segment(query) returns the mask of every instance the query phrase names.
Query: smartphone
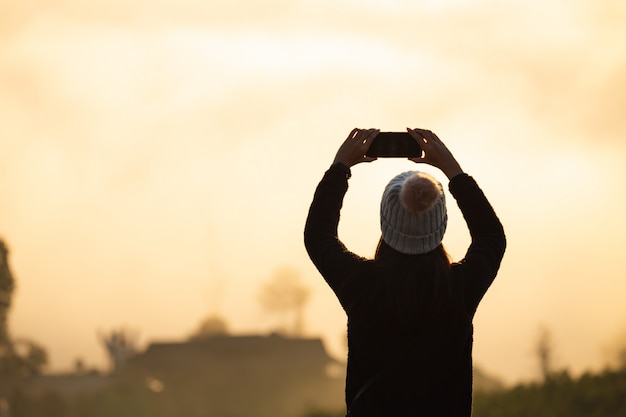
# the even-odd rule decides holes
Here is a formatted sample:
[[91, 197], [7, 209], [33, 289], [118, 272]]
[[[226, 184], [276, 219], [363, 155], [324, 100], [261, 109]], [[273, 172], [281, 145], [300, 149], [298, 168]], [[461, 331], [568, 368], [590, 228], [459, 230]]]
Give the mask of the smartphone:
[[406, 132], [380, 132], [375, 138], [365, 156], [372, 157], [420, 157], [422, 154], [422, 149], [416, 140]]

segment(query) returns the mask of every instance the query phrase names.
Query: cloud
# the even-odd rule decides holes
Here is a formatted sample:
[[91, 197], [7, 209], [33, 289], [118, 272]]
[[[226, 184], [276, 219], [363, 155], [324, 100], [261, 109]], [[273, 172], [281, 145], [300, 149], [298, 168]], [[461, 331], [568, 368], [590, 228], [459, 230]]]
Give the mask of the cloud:
[[[68, 287], [78, 281], [84, 298], [98, 293], [121, 298], [129, 310], [136, 310], [136, 294], [146, 294], [145, 311], [157, 311], [163, 295], [196, 303], [163, 328], [142, 312], [141, 327], [165, 334], [177, 333], [181, 322], [202, 308], [200, 297], [208, 272], [227, 277], [241, 299], [257, 279], [287, 257], [297, 263], [307, 261], [300, 243], [302, 223], [315, 183], [352, 126], [400, 129], [411, 123], [441, 129], [496, 202], [511, 232], [511, 260], [541, 254], [542, 278], [549, 279], [552, 257], [562, 261], [580, 245], [559, 239], [559, 228], [576, 243], [578, 231], [591, 241], [599, 236], [587, 218], [589, 207], [577, 204], [576, 186], [592, 187], [588, 193], [619, 218], [619, 196], [606, 190], [619, 185], [607, 181], [601, 188], [586, 179], [619, 178], [622, 167], [625, 50], [622, 12], [580, 1], [517, 2], [457, 1], [430, 3], [398, 1], [383, 9], [383, 2], [278, 1], [88, 2], [77, 0], [53, 3], [13, 0], [0, 4], [0, 26], [6, 23], [0, 46], [0, 109], [6, 120], [0, 128], [1, 191], [11, 204], [1, 205], [0, 227], [16, 248], [16, 267], [26, 282], [55, 277]], [[371, 191], [399, 166], [378, 161], [376, 170], [357, 167], [346, 202], [345, 236], [355, 248], [369, 250], [378, 234], [374, 221], [363, 227], [363, 219], [376, 219]], [[516, 307], [514, 276], [526, 274], [522, 295], [532, 297], [540, 286], [526, 261], [511, 261], [498, 301]], [[85, 317], [85, 335], [96, 320], [123, 319], [121, 310], [108, 315], [106, 301], [99, 301], [97, 317]], [[25, 285], [22, 306], [34, 306], [49, 292]], [[547, 252], [528, 231], [549, 234], [541, 240], [562, 249]], [[608, 220], [596, 229], [622, 230], [622, 223], [610, 225]], [[184, 276], [184, 285], [171, 286], [172, 275]], [[586, 149], [591, 138], [607, 149]], [[240, 305], [231, 299], [227, 304], [235, 315]], [[487, 305], [485, 316], [502, 317]], [[529, 209], [521, 203], [537, 200], [542, 202]], [[27, 314], [17, 311], [23, 330]], [[570, 222], [586, 225], [581, 229], [567, 228]], [[550, 180], [527, 181], [530, 175]], [[590, 264], [598, 265], [599, 249]]]

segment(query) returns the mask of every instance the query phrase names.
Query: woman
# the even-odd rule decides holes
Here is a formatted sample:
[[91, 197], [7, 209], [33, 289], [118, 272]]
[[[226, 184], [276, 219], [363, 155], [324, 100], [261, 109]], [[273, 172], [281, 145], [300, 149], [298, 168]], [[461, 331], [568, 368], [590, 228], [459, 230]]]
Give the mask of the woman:
[[351, 173], [350, 168], [356, 164], [376, 160], [365, 155], [378, 130], [354, 129], [339, 149], [334, 161], [317, 187], [305, 226], [305, 245], [312, 261], [336, 295], [348, 317], [348, 357], [346, 383], [346, 404], [349, 416], [470, 416], [472, 396], [472, 357], [473, 317], [480, 301], [495, 277], [505, 250], [506, 243], [502, 225], [476, 182], [464, 172], [452, 154], [433, 132], [420, 129], [406, 129], [423, 150], [423, 156], [409, 159], [417, 163], [426, 163], [439, 169], [449, 178], [449, 189], [464, 216], [471, 235], [471, 244], [463, 260], [451, 263], [441, 243], [447, 223], [445, 199], [442, 185], [430, 175], [419, 172], [402, 173], [391, 180], [385, 189], [381, 203], [381, 236], [374, 260], [363, 258], [347, 250], [337, 236], [340, 211]]

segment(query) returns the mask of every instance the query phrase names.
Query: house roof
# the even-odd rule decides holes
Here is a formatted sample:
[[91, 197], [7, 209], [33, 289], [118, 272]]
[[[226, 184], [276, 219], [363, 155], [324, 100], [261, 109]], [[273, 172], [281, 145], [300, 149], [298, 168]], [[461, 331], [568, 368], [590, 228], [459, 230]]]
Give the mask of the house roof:
[[236, 336], [220, 335], [183, 342], [156, 342], [149, 345], [146, 351], [131, 360], [130, 365], [156, 370], [174, 367], [180, 368], [191, 367], [204, 367], [209, 366], [213, 368], [239, 367], [254, 368], [313, 368], [324, 369], [326, 365], [338, 362], [328, 355], [321, 339], [317, 338], [293, 338], [272, 334], [270, 335], [240, 335]]

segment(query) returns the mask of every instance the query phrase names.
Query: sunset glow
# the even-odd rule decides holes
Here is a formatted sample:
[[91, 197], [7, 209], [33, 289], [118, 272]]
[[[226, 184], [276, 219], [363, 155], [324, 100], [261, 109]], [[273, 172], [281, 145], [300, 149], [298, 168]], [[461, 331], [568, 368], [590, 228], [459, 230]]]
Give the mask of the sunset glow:
[[[213, 313], [224, 317], [233, 333], [270, 332], [277, 326], [273, 317], [263, 314], [257, 300], [260, 286], [283, 266], [299, 270], [312, 295], [305, 313], [306, 334], [323, 336], [332, 355], [344, 358], [345, 316], [336, 300], [306, 256], [302, 241], [304, 221], [315, 187], [343, 139], [353, 127], [404, 130], [407, 126], [430, 128], [445, 141], [485, 191], [505, 226], [509, 244], [501, 272], [476, 314], [475, 362], [508, 382], [537, 378], [534, 345], [540, 325], [552, 331], [559, 364], [577, 373], [606, 366], [626, 329], [625, 236], [626, 108], [626, 6], [619, 2], [454, 0], [446, 1], [210, 1], [94, 1], [89, 3], [67, 0], [45, 7], [37, 1], [10, 0], [0, 5], [0, 237], [6, 241], [17, 286], [10, 318], [10, 333], [35, 339], [49, 350], [52, 370], [70, 369], [77, 357], [94, 366], [106, 365], [97, 332], [122, 326], [139, 330], [142, 342], [185, 339], [204, 317]], [[383, 186], [394, 174], [417, 167], [406, 160], [382, 160], [354, 167], [339, 232], [349, 249], [371, 257], [379, 236], [378, 205]], [[448, 194], [451, 217], [444, 243], [456, 260], [463, 256], [469, 240], [460, 214]], [[444, 182], [443, 174], [420, 166]]]

